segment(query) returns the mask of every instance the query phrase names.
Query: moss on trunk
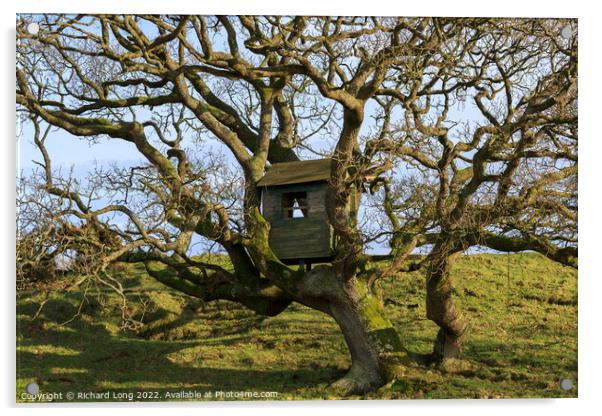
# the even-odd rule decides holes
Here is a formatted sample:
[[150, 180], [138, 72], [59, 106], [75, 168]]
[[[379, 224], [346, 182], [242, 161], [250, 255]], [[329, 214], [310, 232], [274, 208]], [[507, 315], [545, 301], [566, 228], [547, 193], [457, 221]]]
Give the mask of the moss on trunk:
[[338, 391], [344, 394], [362, 394], [373, 390], [387, 383], [396, 372], [394, 368], [408, 359], [408, 355], [402, 344], [399, 336], [392, 324], [387, 318], [383, 304], [379, 297], [369, 289], [367, 283], [362, 280], [354, 278], [349, 281], [344, 292], [347, 296], [332, 306], [332, 315], [340, 326], [350, 351], [353, 364], [347, 374], [333, 385]]

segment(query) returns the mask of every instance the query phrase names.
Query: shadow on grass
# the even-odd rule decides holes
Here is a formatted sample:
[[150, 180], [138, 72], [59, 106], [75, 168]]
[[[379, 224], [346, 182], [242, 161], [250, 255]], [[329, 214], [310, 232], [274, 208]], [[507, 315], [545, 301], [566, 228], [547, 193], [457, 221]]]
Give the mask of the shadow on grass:
[[[177, 391], [181, 389], [193, 389], [203, 391], [275, 391], [280, 394], [291, 393], [321, 383], [329, 383], [342, 375], [342, 371], [336, 366], [296, 368], [275, 365], [270, 369], [255, 369], [251, 353], [247, 370], [244, 360], [227, 363], [229, 348], [236, 348], [237, 343], [249, 343], [252, 337], [244, 335], [252, 326], [235, 331], [233, 339], [216, 341], [212, 339], [197, 339], [177, 341], [150, 340], [111, 334], [102, 323], [80, 319], [75, 320], [65, 327], [56, 326], [43, 314], [36, 320], [29, 320], [37, 308], [33, 302], [22, 304], [18, 313], [29, 316], [21, 319], [18, 329], [19, 342], [17, 374], [19, 379], [38, 383], [42, 392], [93, 391]], [[65, 301], [53, 299], [46, 304], [45, 309], [55, 322], [57, 314], [66, 315], [73, 309], [73, 305]], [[193, 349], [190, 365], [177, 363], [171, 355], [180, 355], [185, 349]], [[176, 321], [179, 326], [192, 320], [195, 316], [183, 316]]]

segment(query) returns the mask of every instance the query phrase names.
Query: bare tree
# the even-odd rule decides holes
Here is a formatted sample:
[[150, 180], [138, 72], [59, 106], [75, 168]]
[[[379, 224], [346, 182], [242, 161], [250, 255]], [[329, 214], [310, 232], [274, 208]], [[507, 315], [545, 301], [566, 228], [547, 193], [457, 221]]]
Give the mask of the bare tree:
[[[19, 111], [36, 124], [35, 142], [44, 157], [37, 187], [51, 196], [53, 220], [85, 233], [77, 250], [84, 252], [95, 245], [100, 270], [115, 261], [143, 262], [149, 275], [168, 286], [205, 300], [226, 299], [241, 303], [263, 315], [277, 315], [294, 301], [331, 315], [339, 325], [351, 352], [352, 366], [345, 377], [333, 384], [346, 393], [363, 393], [385, 383], [387, 358], [405, 351], [373, 287], [378, 281], [423, 266], [427, 271], [427, 316], [441, 328], [435, 344], [434, 359], [456, 356], [467, 325], [453, 302], [449, 270], [456, 255], [477, 244], [504, 251], [535, 250], [565, 264], [576, 266], [577, 72], [577, 40], [561, 38], [560, 29], [573, 21], [439, 18], [184, 16], [45, 15], [24, 19], [17, 32], [18, 56], [16, 97]], [[334, 261], [309, 271], [288, 266], [278, 259], [269, 243], [270, 225], [261, 214], [257, 183], [271, 164], [307, 158], [312, 152], [333, 158], [327, 194], [327, 214], [338, 243]], [[128, 141], [146, 161], [139, 165], [94, 172], [85, 190], [57, 177], [40, 131], [42, 123], [77, 136]], [[231, 258], [232, 271], [191, 256], [194, 238], [220, 247]], [[381, 268], [367, 267], [366, 243], [384, 240], [391, 246], [390, 263]], [[363, 205], [381, 214], [383, 228], [375, 230], [374, 221], [363, 222], [359, 210]], [[418, 246], [428, 248], [430, 253], [417, 264], [406, 261]], [[26, 22], [35, 18], [41, 29], [36, 36], [25, 31]], [[228, 151], [223, 158], [216, 156], [215, 144]]]

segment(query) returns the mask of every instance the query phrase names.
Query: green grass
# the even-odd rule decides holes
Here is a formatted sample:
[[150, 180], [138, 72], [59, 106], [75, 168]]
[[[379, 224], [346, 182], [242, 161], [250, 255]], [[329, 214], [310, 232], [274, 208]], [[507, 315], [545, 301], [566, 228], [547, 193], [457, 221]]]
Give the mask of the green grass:
[[[327, 386], [342, 375], [349, 364], [348, 353], [342, 336], [333, 320], [325, 315], [296, 304], [277, 317], [263, 318], [235, 304], [223, 301], [206, 305], [199, 301], [165, 288], [145, 275], [140, 269], [131, 268], [121, 273], [126, 285], [140, 301], [131, 303], [134, 309], [146, 304], [145, 324], [138, 332], [121, 330], [121, 313], [116, 302], [103, 302], [114, 295], [103, 292], [99, 300], [92, 289], [77, 318], [65, 324], [79, 309], [81, 292], [52, 291], [38, 317], [32, 320], [45, 296], [45, 291], [22, 291], [17, 301], [17, 400], [22, 402], [21, 395], [28, 383], [37, 382], [41, 392], [67, 392], [74, 391], [118, 393], [140, 391], [164, 393], [193, 390], [202, 393], [220, 391], [266, 391], [278, 393], [277, 400], [338, 398]], [[464, 346], [464, 359], [442, 368], [416, 365], [406, 368], [405, 376], [364, 397], [373, 399], [450, 398], [577, 397], [577, 274], [575, 270], [554, 263], [537, 254], [511, 255], [480, 254], [461, 257], [453, 269], [457, 302], [471, 325]], [[418, 353], [429, 353], [438, 327], [425, 318], [423, 275], [417, 272], [403, 274], [381, 285], [387, 311], [408, 349]], [[573, 380], [574, 388], [566, 392], [559, 388], [559, 379]]]

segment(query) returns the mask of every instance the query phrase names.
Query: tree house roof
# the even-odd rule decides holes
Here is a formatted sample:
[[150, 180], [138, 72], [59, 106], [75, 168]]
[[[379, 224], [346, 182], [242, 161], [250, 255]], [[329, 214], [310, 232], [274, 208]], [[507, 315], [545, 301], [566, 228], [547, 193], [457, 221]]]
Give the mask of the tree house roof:
[[294, 184], [319, 181], [326, 181], [330, 177], [331, 163], [331, 159], [320, 159], [313, 160], [290, 162], [272, 164], [268, 171], [258, 183], [258, 186], [272, 186]]

